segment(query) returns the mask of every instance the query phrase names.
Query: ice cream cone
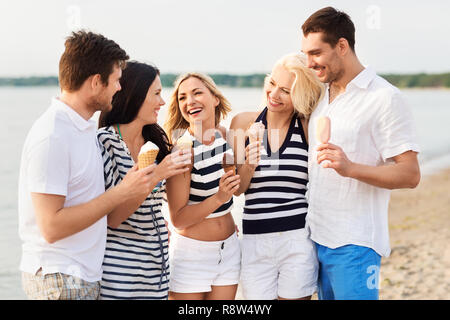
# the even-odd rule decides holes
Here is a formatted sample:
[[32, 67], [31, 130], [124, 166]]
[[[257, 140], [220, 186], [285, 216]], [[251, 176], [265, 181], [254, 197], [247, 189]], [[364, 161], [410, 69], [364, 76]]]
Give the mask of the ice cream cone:
[[263, 139], [265, 127], [263, 123], [261, 122], [254, 122], [256, 123], [252, 123], [247, 130], [247, 134], [249, 138], [249, 142], [252, 143], [258, 141], [262, 141]]
[[192, 147], [193, 141], [192, 143], [192, 138], [187, 130], [186, 130], [185, 134], [178, 139], [176, 143], [177, 148], [182, 150], [185, 149], [191, 149]]
[[223, 165], [223, 168], [225, 172], [226, 173], [231, 170], [232, 170], [234, 176], [236, 173], [236, 166], [234, 165]]
[[151, 165], [154, 163], [159, 151], [159, 147], [150, 141], [147, 141], [142, 147], [139, 153], [138, 158], [138, 168], [141, 169]]
[[230, 153], [225, 153], [223, 157], [222, 164], [222, 166], [225, 172], [226, 173], [231, 170], [233, 171], [233, 174], [236, 174], [236, 167], [234, 164], [234, 156]]
[[153, 164], [155, 161], [159, 151], [158, 149], [153, 149], [138, 155], [138, 168], [141, 169], [149, 166]]

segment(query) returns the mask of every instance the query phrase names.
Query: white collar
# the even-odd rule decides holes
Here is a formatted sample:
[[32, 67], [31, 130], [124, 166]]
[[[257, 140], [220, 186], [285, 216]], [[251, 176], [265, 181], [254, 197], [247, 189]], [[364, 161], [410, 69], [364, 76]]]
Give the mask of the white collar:
[[93, 127], [95, 128], [97, 123], [93, 120], [85, 120], [82, 116], [69, 106], [58, 98], [59, 97], [54, 97], [52, 100], [52, 107], [54, 107], [63, 110], [69, 117], [72, 122], [78, 130], [83, 131], [90, 129]]

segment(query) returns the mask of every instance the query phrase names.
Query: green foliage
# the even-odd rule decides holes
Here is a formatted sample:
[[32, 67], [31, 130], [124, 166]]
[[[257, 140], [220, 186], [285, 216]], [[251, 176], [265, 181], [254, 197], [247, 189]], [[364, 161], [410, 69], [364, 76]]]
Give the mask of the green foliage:
[[[381, 76], [394, 85], [400, 88], [414, 88], [418, 87], [433, 88], [437, 88], [441, 87], [450, 88], [450, 73], [434, 74], [429, 74], [422, 73], [418, 74], [386, 74]], [[239, 87], [262, 87], [264, 82], [265, 74], [234, 75], [226, 74], [210, 74], [210, 75], [218, 86]], [[0, 86], [58, 86], [58, 77], [37, 77], [15, 78], [0, 78]], [[178, 75], [176, 74], [161, 74], [161, 80], [163, 87], [172, 87]]]

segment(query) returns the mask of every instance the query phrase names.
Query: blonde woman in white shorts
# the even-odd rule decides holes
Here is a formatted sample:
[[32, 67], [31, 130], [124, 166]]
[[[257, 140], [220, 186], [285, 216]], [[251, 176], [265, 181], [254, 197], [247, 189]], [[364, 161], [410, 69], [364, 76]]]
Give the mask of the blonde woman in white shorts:
[[239, 187], [240, 177], [229, 170], [226, 174], [222, 166], [224, 154], [232, 154], [232, 150], [226, 141], [226, 131], [219, 125], [220, 121], [230, 110], [229, 103], [216, 87], [212, 79], [204, 74], [190, 73], [181, 76], [177, 79], [169, 107], [165, 128], [177, 148], [176, 137], [184, 133], [184, 137], [193, 142], [192, 146], [193, 161], [189, 172], [175, 176], [167, 180], [167, 191], [171, 222], [175, 229], [172, 234], [169, 249], [171, 275], [169, 289], [169, 299], [178, 300], [234, 299], [239, 281], [241, 254], [234, 221], [230, 212], [233, 204], [232, 197]]
[[[307, 126], [309, 116], [323, 94], [323, 88], [313, 72], [306, 67], [304, 57], [299, 54], [291, 54], [283, 58], [275, 64], [271, 74], [267, 76], [265, 83], [265, 106], [262, 111], [240, 113], [233, 118], [229, 132], [236, 132], [232, 143], [238, 164], [238, 172], [241, 177], [241, 183], [237, 194], [245, 193], [245, 203], [243, 215], [243, 230], [241, 282], [244, 299], [309, 299], [317, 289], [318, 266], [314, 245], [305, 226], [305, 221], [308, 205], [306, 197], [306, 188], [308, 180], [308, 153]], [[259, 140], [250, 142], [246, 136], [247, 128], [258, 122], [264, 133]]]

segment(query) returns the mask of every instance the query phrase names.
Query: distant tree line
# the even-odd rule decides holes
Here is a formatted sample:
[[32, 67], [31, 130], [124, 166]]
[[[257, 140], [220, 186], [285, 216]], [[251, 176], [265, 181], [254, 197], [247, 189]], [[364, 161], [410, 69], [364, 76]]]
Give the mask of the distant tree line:
[[[434, 74], [429, 74], [421, 73], [419, 74], [385, 74], [381, 76], [394, 85], [401, 88], [412, 88], [419, 87], [436, 88], [441, 87], [450, 88], [450, 73]], [[210, 74], [218, 86], [239, 87], [262, 87], [264, 82], [265, 74], [234, 75], [226, 74]], [[32, 77], [10, 78], [0, 78], [0, 86], [58, 86], [58, 78], [53, 76], [47, 77]], [[161, 82], [164, 87], [172, 87], [177, 76], [177, 74], [161, 74]]]

